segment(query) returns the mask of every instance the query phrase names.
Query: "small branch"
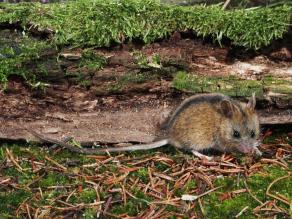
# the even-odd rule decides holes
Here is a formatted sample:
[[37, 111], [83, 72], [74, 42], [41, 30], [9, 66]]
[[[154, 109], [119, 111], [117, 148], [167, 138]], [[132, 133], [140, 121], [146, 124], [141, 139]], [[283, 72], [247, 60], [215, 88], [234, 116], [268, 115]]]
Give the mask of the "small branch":
[[249, 207], [250, 206], [247, 206], [243, 208], [235, 217], [236, 218], [240, 217]]
[[290, 175], [286, 176], [285, 176], [278, 178], [271, 183], [268, 187], [266, 193], [266, 195], [276, 199], [288, 205], [290, 205], [290, 203], [287, 198], [282, 197], [284, 196], [280, 197], [278, 196], [270, 193], [270, 190], [273, 185], [277, 182], [283, 179], [285, 179], [291, 177]]
[[262, 205], [263, 203], [264, 202], [260, 201], [257, 197], [253, 195], [248, 187], [246, 180], [244, 180], [244, 183], [247, 191], [253, 199]]
[[197, 195], [183, 195], [181, 199], [184, 200], [189, 201], [193, 201], [198, 199], [218, 189], [224, 187], [222, 186], [218, 186], [218, 187], [211, 189], [201, 194], [196, 196]]
[[222, 7], [223, 10], [225, 10], [227, 6], [228, 6], [231, 1], [232, 0], [226, 0], [223, 6]]
[[23, 168], [18, 164], [13, 155], [7, 147], [6, 150], [7, 155], [12, 163], [16, 166], [16, 168], [19, 172], [23, 172]]
[[48, 157], [48, 156], [44, 156], [46, 157], [44, 158], [52, 163], [65, 171], [67, 171], [67, 168], [60, 164], [54, 160]]

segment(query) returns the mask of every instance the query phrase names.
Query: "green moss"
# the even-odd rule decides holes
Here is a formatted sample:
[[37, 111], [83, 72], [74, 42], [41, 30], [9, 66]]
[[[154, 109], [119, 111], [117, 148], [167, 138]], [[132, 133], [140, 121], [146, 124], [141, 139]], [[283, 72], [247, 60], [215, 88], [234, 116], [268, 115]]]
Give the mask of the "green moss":
[[188, 180], [183, 186], [176, 189], [175, 189], [174, 193], [176, 197], [180, 197], [185, 194], [189, 194], [189, 192], [197, 187], [197, 184], [195, 180], [191, 179], [192, 180]]
[[85, 67], [89, 69], [90, 70], [96, 71], [102, 69], [103, 67], [107, 62], [106, 63], [106, 58], [102, 56], [97, 54], [93, 51], [89, 49], [82, 51], [82, 58], [80, 64], [79, 62], [79, 67]]
[[217, 92], [225, 94], [231, 96], [251, 96], [254, 91], [257, 96], [263, 96], [263, 86], [261, 81], [249, 80], [242, 80], [237, 78], [233, 76], [227, 77], [209, 77], [188, 73], [183, 71], [179, 71], [175, 76], [172, 83], [175, 88], [179, 90], [190, 91], [195, 93], [206, 92], [212, 93], [213, 92]]
[[11, 167], [7, 168], [3, 170], [3, 174], [7, 175], [8, 176], [14, 177], [18, 176], [19, 172], [15, 167]]
[[225, 11], [221, 9], [221, 6], [217, 5], [208, 6], [200, 5], [189, 7], [183, 7], [172, 5], [161, 4], [157, 1], [153, 0], [144, 1], [140, 0], [114, 1], [110, 0], [80, 0], [78, 1], [71, 1], [60, 4], [50, 4], [44, 5], [37, 3], [12, 5], [1, 4], [1, 10], [0, 22], [14, 22], [21, 21], [23, 26], [30, 24], [37, 26], [40, 29], [51, 29], [55, 31], [53, 38], [56, 43], [61, 44], [89, 45], [98, 46], [109, 46], [112, 42], [120, 43], [128, 40], [137, 39], [141, 39], [146, 43], [169, 36], [174, 31], [180, 31], [191, 30], [201, 36], [211, 36], [216, 40], [220, 42], [224, 36], [231, 39], [234, 44], [247, 47], [258, 48], [269, 44], [274, 39], [282, 38], [283, 33], [287, 31], [290, 20], [291, 7], [285, 5], [268, 8], [265, 7], [251, 10], [243, 10], [245, 9]]
[[112, 213], [117, 214], [121, 214], [125, 213], [129, 215], [130, 216], [134, 216], [136, 215], [147, 208], [149, 204], [152, 199], [144, 194], [140, 189], [134, 188], [133, 188], [132, 192], [135, 197], [128, 200], [126, 204], [118, 206], [113, 207], [111, 211]]
[[18, 144], [2, 144], [0, 150], [0, 157], [2, 153], [3, 158], [6, 154], [6, 148], [7, 148], [12, 151], [13, 155], [16, 156], [22, 157], [25, 156], [31, 156], [35, 158], [43, 161], [46, 154], [45, 150], [34, 144], [28, 143], [26, 144], [22, 144], [21, 146]]
[[131, 176], [139, 178], [142, 182], [146, 183], [150, 182], [149, 181], [148, 169], [146, 168], [139, 168], [138, 170], [130, 173]]
[[97, 210], [93, 208], [86, 208], [84, 214], [82, 215], [84, 219], [95, 219], [97, 214]]
[[[49, 43], [40, 41], [33, 39], [21, 35], [16, 33], [12, 33], [9, 31], [1, 31], [0, 34], [1, 39], [0, 40], [0, 86], [5, 86], [5, 82], [7, 82], [9, 76], [14, 75], [18, 75], [31, 82], [31, 83], [35, 83], [37, 76], [31, 70], [30, 72], [30, 67], [26, 66], [29, 62], [38, 60], [42, 51], [46, 49], [50, 48]], [[46, 73], [40, 70], [39, 73], [40, 75]]]
[[153, 72], [148, 72], [144, 73], [140, 72], [137, 73], [133, 72], [129, 72], [119, 78], [116, 79], [118, 80], [114, 83], [107, 85], [105, 89], [109, 92], [113, 93], [117, 93], [122, 91], [128, 87], [135, 84], [139, 84], [144, 83], [148, 81], [153, 80], [158, 78], [158, 75]]
[[[268, 75], [264, 77], [263, 82], [265, 89], [269, 90], [273, 92], [278, 93], [287, 94], [287, 98], [292, 98], [292, 81], [290, 80], [277, 79], [275, 78], [271, 75]], [[285, 98], [284, 96], [283, 98]]]
[[84, 189], [82, 192], [78, 193], [79, 199], [78, 203], [82, 202], [85, 203], [93, 203], [96, 199], [97, 198], [96, 191], [93, 189], [92, 189], [86, 188], [88, 189]]
[[151, 198], [144, 193], [144, 192], [137, 188], [134, 188], [133, 191], [134, 196], [138, 199], [135, 199], [139, 201], [137, 202], [141, 202], [144, 206], [146, 209], [147, 204], [152, 201], [152, 198]]
[[129, 201], [124, 205], [117, 206], [112, 208], [111, 212], [114, 214], [121, 214], [125, 213], [129, 215], [130, 216], [134, 216], [138, 214], [138, 209], [136, 204], [132, 201]]
[[[252, 211], [251, 206], [252, 205], [256, 207], [255, 202], [256, 201], [251, 200], [249, 196], [246, 194], [241, 194], [231, 199], [226, 200], [219, 204], [220, 200], [217, 198], [213, 197], [213, 195], [210, 196], [209, 202], [205, 202], [206, 206], [205, 210], [206, 210], [208, 217], [206, 218], [220, 218], [229, 217], [234, 218], [244, 207], [249, 206], [249, 208], [244, 214], [244, 218], [255, 218], [252, 214], [251, 216]], [[217, 206], [212, 203], [214, 202], [218, 203]]]
[[20, 189], [16, 190], [12, 190], [8, 192], [2, 192], [4, 191], [0, 190], [0, 216], [3, 214], [8, 214], [14, 210], [16, 210], [21, 203], [26, 199], [31, 197], [33, 194], [29, 191], [28, 191]]
[[128, 73], [124, 75], [119, 79], [121, 80], [119, 80], [122, 85], [125, 85], [129, 83], [143, 83], [148, 80], [151, 79], [151, 76], [148, 75], [143, 73]]
[[97, 54], [91, 49], [83, 49], [81, 59], [78, 61], [76, 61], [76, 64], [72, 64], [66, 71], [65, 75], [70, 78], [70, 80], [86, 88], [89, 88], [92, 84], [92, 78], [96, 73], [96, 72], [104, 67], [107, 63], [107, 61], [105, 57], [101, 55]]
[[114, 173], [118, 173], [119, 168], [118, 168], [116, 164], [108, 164], [108, 166], [107, 166], [110, 172]]
[[[270, 165], [266, 165], [264, 169], [263, 173], [259, 173], [254, 175], [247, 181], [250, 187], [258, 197], [263, 198], [265, 197], [265, 192], [270, 183], [276, 179], [280, 177], [288, 175], [287, 174], [287, 170], [282, 169], [282, 168]], [[292, 186], [292, 182], [289, 178], [279, 181], [278, 183], [274, 184], [270, 191], [274, 193], [275, 194], [281, 194], [285, 196], [290, 200], [292, 200], [292, 192], [291, 190]], [[291, 164], [290, 167], [291, 169]]]
[[52, 172], [53, 173], [49, 173], [45, 176], [43, 178], [39, 183], [39, 185], [42, 187], [46, 187], [44, 188], [51, 186], [64, 185], [69, 182], [68, 178], [67, 178], [62, 174], [60, 172], [60, 174]]
[[291, 94], [292, 92], [291, 81], [277, 79], [270, 76], [265, 78], [261, 80], [243, 80], [238, 78], [234, 76], [224, 77], [215, 77], [201, 76], [193, 73], [189, 73], [182, 71], [178, 71], [175, 76], [172, 83], [176, 89], [186, 91], [190, 91], [195, 93], [206, 92], [217, 92], [225, 94], [231, 96], [250, 96], [254, 91], [258, 97], [262, 97], [264, 90], [270, 90], [274, 92], [279, 92], [285, 94], [287, 94], [287, 98], [292, 98]]
[[157, 162], [156, 161], [155, 166], [157, 170], [162, 172], [169, 168], [169, 166], [161, 162]]
[[[220, 201], [219, 197], [224, 193], [233, 191], [239, 189], [245, 188], [243, 181], [241, 177], [238, 183], [236, 178], [226, 178], [222, 179], [219, 179], [215, 181], [216, 186], [223, 186], [223, 188], [218, 190], [210, 195], [204, 199], [205, 209], [207, 214], [207, 218], [220, 218], [233, 217], [241, 211], [244, 207], [249, 206], [249, 209], [244, 213], [243, 218], [255, 218], [251, 210], [259, 205], [248, 193], [242, 193], [224, 201]], [[268, 165], [263, 168], [263, 170], [251, 176], [247, 179], [247, 183], [252, 193], [263, 202], [270, 198], [265, 195], [268, 186], [276, 179], [280, 177], [288, 174], [288, 171], [276, 166]], [[275, 184], [270, 190], [275, 194], [280, 194], [285, 196], [291, 200], [292, 194], [291, 190], [292, 182], [290, 179], [285, 179]], [[287, 208], [284, 204], [282, 207]]]
[[191, 179], [192, 180], [188, 180], [186, 184], [185, 184], [183, 188], [184, 188], [184, 192], [187, 193], [192, 190], [196, 188], [197, 184], [195, 180]]
[[[229, 38], [233, 44], [256, 49], [270, 44], [272, 40], [282, 38], [291, 22], [291, 6], [283, 5], [269, 8], [265, 7], [251, 10], [222, 10], [219, 5], [207, 6], [199, 5], [191, 7], [184, 7], [162, 4], [154, 0], [120, 0], [116, 1], [110, 0], [80, 0], [61, 3], [46, 4], [32, 3], [9, 4], [0, 3], [0, 23], [20, 23], [24, 30], [20, 33], [1, 31], [0, 36], [0, 85], [3, 89], [10, 75], [18, 75], [24, 78], [33, 88], [44, 89], [47, 85], [43, 80], [48, 73], [48, 66], [38, 62], [41, 57], [42, 50], [61, 48], [68, 45], [75, 47], [100, 47], [109, 46], [115, 43], [122, 43], [137, 39], [147, 43], [170, 36], [175, 31], [183, 31], [190, 30], [202, 37], [209, 36], [220, 43], [223, 37]], [[106, 63], [105, 57], [94, 54], [93, 49], [85, 49], [78, 67], [77, 72], [66, 72], [71, 76], [76, 77], [77, 83], [85, 87], [91, 87], [91, 76], [87, 77], [87, 71], [96, 71], [102, 68]], [[176, 87], [198, 92], [209, 92], [217, 89], [218, 81], [209, 79], [196, 78], [193, 82], [176, 82]], [[249, 95], [251, 90], [256, 91], [260, 96], [262, 89], [254, 82], [241, 82], [231, 89], [227, 88], [235, 84], [230, 84], [226, 81], [219, 80], [226, 93], [239, 96]], [[142, 54], [137, 54], [137, 61], [140, 68], [152, 68], [164, 73], [159, 55], [154, 55], [150, 61]], [[107, 90], [111, 92], [120, 92], [128, 82], [142, 83], [149, 79], [140, 73], [123, 79], [115, 84], [109, 86]], [[31, 25], [39, 30], [52, 30], [49, 42], [26, 37]], [[270, 85], [269, 88], [276, 92], [291, 93], [291, 86], [278, 86]], [[62, 72], [57, 57], [51, 57], [50, 66], [54, 65], [55, 70]]]
[[[111, 84], [107, 86], [106, 90], [111, 93], [117, 93], [122, 91], [123, 87], [123, 85], [118, 83], [114, 83], [116, 84]], [[97, 93], [100, 93], [100, 91], [97, 91]], [[101, 92], [103, 92], [102, 90]]]

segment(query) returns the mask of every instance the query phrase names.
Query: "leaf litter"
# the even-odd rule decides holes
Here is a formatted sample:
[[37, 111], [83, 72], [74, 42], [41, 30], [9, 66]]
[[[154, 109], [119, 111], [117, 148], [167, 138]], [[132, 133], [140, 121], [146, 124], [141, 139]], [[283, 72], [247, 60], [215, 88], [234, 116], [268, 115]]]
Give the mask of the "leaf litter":
[[[49, 218], [54, 217], [63, 218], [73, 217], [95, 218], [168, 218], [172, 216], [180, 218], [190, 218], [211, 217], [207, 207], [210, 200], [217, 200], [217, 205], [233, 200], [245, 194], [248, 200], [237, 209], [233, 216], [237, 218], [247, 214], [255, 216], [268, 217], [279, 215], [285, 218], [289, 218], [289, 208], [291, 204], [291, 194], [282, 193], [277, 191], [279, 183], [289, 181], [291, 186], [291, 158], [292, 148], [289, 142], [289, 137], [281, 138], [272, 143], [264, 143], [260, 149], [271, 157], [258, 159], [229, 154], [224, 154], [215, 157], [213, 161], [201, 160], [190, 155], [167, 149], [122, 154], [90, 155], [86, 156], [73, 154], [61, 148], [46, 149], [30, 146], [25, 148], [13, 145], [5, 145], [1, 148], [0, 152], [0, 197], [7, 201], [0, 204], [0, 213], [8, 218], [18, 217], [35, 218]], [[260, 194], [254, 187], [253, 176], [267, 176], [266, 168], [281, 168], [285, 175], [278, 174], [265, 185], [257, 185], [263, 190]], [[231, 186], [225, 183], [220, 184], [220, 180], [229, 180], [238, 186]], [[17, 199], [14, 206], [12, 199]]]

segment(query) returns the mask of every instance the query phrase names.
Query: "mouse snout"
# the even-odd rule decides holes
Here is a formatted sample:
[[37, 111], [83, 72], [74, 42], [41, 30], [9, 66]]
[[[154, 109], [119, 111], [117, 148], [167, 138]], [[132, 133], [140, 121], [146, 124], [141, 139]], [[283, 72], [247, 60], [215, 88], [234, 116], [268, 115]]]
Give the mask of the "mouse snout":
[[259, 154], [259, 151], [257, 147], [261, 144], [260, 141], [248, 141], [246, 142], [242, 142], [237, 146], [237, 150], [242, 153], [247, 154]]
[[239, 144], [241, 145], [238, 145], [237, 149], [241, 152], [245, 154], [253, 153], [252, 152], [252, 147], [248, 145], [244, 144]]
[[245, 154], [250, 154], [254, 153], [255, 149], [256, 148], [249, 144], [239, 144], [237, 148], [239, 151]]

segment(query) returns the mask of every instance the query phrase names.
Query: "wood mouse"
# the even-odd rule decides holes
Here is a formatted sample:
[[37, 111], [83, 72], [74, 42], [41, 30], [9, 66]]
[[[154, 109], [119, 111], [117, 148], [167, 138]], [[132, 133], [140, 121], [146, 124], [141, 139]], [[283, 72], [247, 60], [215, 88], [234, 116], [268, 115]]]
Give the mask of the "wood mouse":
[[198, 152], [212, 148], [224, 152], [229, 152], [238, 151], [245, 154], [255, 154], [260, 156], [261, 152], [257, 148], [260, 143], [259, 138], [260, 130], [258, 117], [255, 110], [256, 101], [255, 94], [250, 97], [248, 103], [244, 103], [234, 100], [227, 96], [215, 93], [216, 94], [201, 94], [190, 97], [183, 101], [166, 121], [165, 126], [166, 138], [149, 144], [140, 144], [123, 147], [93, 149], [85, 148], [78, 148], [71, 145], [54, 139], [48, 138], [31, 130], [27, 130], [45, 142], [55, 143], [75, 152], [89, 154], [104, 152], [118, 152], [125, 151], [146, 150], [160, 147], [165, 145], [170, 144], [177, 148], [191, 151], [196, 156], [203, 158], [212, 159]]

